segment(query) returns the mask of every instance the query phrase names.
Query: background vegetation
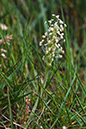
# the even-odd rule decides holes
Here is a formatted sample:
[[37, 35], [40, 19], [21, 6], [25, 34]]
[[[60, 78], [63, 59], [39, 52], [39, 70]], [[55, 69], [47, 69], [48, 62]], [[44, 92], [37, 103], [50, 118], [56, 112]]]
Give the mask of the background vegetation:
[[[47, 129], [60, 129], [64, 126], [68, 128], [75, 129], [79, 128], [80, 129], [86, 127], [86, 0], [8, 0], [0, 0], [0, 23], [5, 24], [8, 28], [7, 30], [3, 30], [0, 26], [0, 128], [3, 129], [3, 128], [20, 129], [24, 128], [29, 129], [42, 129], [40, 128]], [[43, 97], [40, 96], [40, 90], [42, 86], [43, 88], [42, 82], [44, 81], [44, 77], [46, 72], [45, 65], [42, 59], [43, 52], [39, 46], [41, 39], [42, 34], [46, 31], [46, 27], [43, 22], [52, 18], [52, 14], [60, 15], [60, 18], [64, 20], [67, 25], [65, 32], [65, 37], [66, 41], [64, 45], [65, 54], [63, 58], [57, 62], [52, 67], [48, 75], [46, 86], [43, 90]], [[32, 110], [37, 99], [39, 96], [39, 101], [36, 108], [35, 112]], [[8, 52], [2, 52], [2, 48]], [[2, 57], [2, 53], [4, 53], [6, 57]]]

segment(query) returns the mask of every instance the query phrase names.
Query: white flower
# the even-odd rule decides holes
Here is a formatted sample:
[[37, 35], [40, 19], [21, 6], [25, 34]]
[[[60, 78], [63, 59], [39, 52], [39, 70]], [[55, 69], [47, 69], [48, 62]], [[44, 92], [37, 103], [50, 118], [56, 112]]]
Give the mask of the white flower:
[[8, 52], [6, 50], [2, 48], [1, 51], [2, 52], [6, 52], [4, 53]]
[[1, 54], [4, 59], [6, 59], [6, 57], [4, 53]]
[[64, 24], [65, 27], [68, 27], [66, 26], [68, 25]]
[[55, 46], [58, 48], [59, 48], [59, 44], [58, 46], [55, 42]]
[[43, 35], [42, 34], [42, 38], [45, 38], [47, 36]]
[[47, 36], [47, 32], [45, 32], [45, 36]]
[[49, 32], [54, 30], [53, 26], [52, 28], [51, 26], [48, 30]]
[[42, 46], [43, 41], [44, 43], [44, 38], [42, 41], [40, 41], [39, 45]]
[[56, 43], [58, 43], [59, 39], [58, 41], [58, 37], [56, 40]]
[[62, 54], [64, 54], [64, 50], [62, 50]]
[[47, 21], [51, 24], [52, 22], [52, 20]]
[[59, 16], [59, 15], [57, 15], [56, 17], [58, 20]]
[[51, 21], [54, 21], [54, 19], [51, 19]]
[[8, 27], [4, 24], [0, 23], [0, 26], [2, 30], [8, 30]]
[[62, 55], [59, 55], [59, 58], [62, 58]]
[[65, 127], [64, 125], [62, 129], [67, 129], [66, 125]]
[[63, 31], [64, 29], [63, 25], [61, 24], [60, 26], [61, 30], [59, 31]]
[[66, 23], [65, 25], [64, 23], [60, 18], [59, 20], [59, 15], [52, 14], [52, 15], [56, 20], [56, 22], [54, 22], [54, 19], [49, 20], [48, 22], [50, 23], [49, 25], [48, 34], [46, 31], [42, 37], [43, 38], [41, 42], [38, 44], [42, 46], [43, 45], [43, 47], [42, 47], [44, 52], [45, 52], [45, 54], [42, 58], [43, 60], [47, 65], [48, 66], [52, 66], [52, 62], [53, 62], [55, 58], [62, 58], [62, 55], [60, 54], [64, 54], [64, 51], [61, 45], [60, 41], [63, 42], [61, 41], [65, 42], [64, 36], [64, 32], [62, 31], [64, 31], [64, 27], [66, 27]]
[[52, 16], [55, 16], [55, 14], [52, 14]]
[[65, 39], [62, 41], [65, 42]]
[[52, 35], [52, 33], [49, 33], [49, 35]]
[[48, 54], [48, 51], [46, 51], [46, 54]]
[[51, 24], [51, 28], [52, 27], [55, 25]]
[[64, 24], [64, 22], [60, 19], [59, 18], [59, 23], [62, 24]]

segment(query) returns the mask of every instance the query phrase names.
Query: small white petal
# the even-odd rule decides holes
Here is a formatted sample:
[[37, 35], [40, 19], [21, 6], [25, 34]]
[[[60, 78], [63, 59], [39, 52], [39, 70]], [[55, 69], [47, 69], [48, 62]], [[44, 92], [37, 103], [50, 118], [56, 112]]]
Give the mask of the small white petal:
[[59, 23], [62, 24], [64, 24], [64, 22], [60, 19], [59, 18]]
[[48, 51], [46, 51], [46, 54], [48, 54]]
[[64, 125], [62, 129], [67, 129], [66, 125], [65, 127]]
[[56, 39], [56, 43], [60, 42], [58, 41], [60, 40]]
[[48, 21], [51, 25], [52, 21], [51, 20]]
[[62, 55], [59, 55], [59, 58], [62, 58]]
[[0, 54], [2, 55], [2, 57], [6, 59], [6, 57], [4, 53]]
[[62, 41], [65, 42], [65, 39]]
[[58, 20], [59, 16], [59, 15], [57, 15], [56, 17]]
[[55, 14], [52, 14], [52, 16], [55, 16]]
[[52, 35], [52, 33], [49, 33], [49, 35]]
[[47, 36], [43, 35], [42, 34], [42, 38], [45, 38]]
[[51, 21], [54, 21], [54, 19], [51, 19]]
[[2, 30], [8, 30], [8, 27], [4, 24], [0, 23], [0, 26]]
[[64, 50], [62, 50], [62, 54], [64, 54]]
[[7, 51], [5, 49], [1, 49], [1, 51], [6, 53]]
[[65, 27], [68, 27], [66, 26], [68, 25], [64, 24]]
[[47, 36], [47, 32], [45, 32], [45, 36]]

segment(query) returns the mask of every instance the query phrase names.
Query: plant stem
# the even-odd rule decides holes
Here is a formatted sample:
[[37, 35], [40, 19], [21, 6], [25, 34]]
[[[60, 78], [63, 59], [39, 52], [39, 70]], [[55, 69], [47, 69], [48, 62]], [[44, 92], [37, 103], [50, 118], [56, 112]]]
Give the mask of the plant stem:
[[11, 107], [10, 98], [9, 91], [9, 87], [7, 87], [7, 91], [8, 99], [9, 109], [10, 115], [11, 127], [13, 129], [14, 129], [13, 124], [13, 120]]
[[[41, 86], [41, 91], [40, 96], [42, 99], [43, 91], [44, 87], [45, 89], [46, 84], [49, 71], [48, 70], [50, 69], [46, 68], [44, 79], [44, 80], [43, 84], [44, 83], [42, 88]], [[30, 116], [32, 116], [35, 112], [36, 109], [38, 105], [39, 99], [39, 97], [37, 97], [37, 99], [35, 103], [31, 113]]]

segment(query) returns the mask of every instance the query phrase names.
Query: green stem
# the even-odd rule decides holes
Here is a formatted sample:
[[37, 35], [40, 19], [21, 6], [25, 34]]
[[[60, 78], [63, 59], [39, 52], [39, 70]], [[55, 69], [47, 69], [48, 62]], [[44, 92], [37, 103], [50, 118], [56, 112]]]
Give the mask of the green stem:
[[13, 120], [12, 113], [10, 100], [9, 91], [9, 87], [7, 87], [7, 91], [8, 99], [9, 109], [10, 115], [11, 127], [13, 129], [14, 129], [13, 124]]
[[[45, 88], [47, 80], [48, 74], [49, 70], [48, 72], [49, 69], [46, 69], [45, 74], [43, 87], [41, 87], [41, 91], [40, 95], [42, 98], [43, 92], [44, 87]], [[32, 116], [35, 112], [36, 109], [38, 105], [39, 99], [39, 97], [37, 97], [37, 99], [35, 103], [31, 113], [30, 116]]]
[[44, 78], [44, 83], [42, 88], [41, 86], [41, 98], [43, 94], [43, 89], [45, 88], [47, 81], [47, 79], [49, 71], [48, 72], [49, 69], [47, 67]]

